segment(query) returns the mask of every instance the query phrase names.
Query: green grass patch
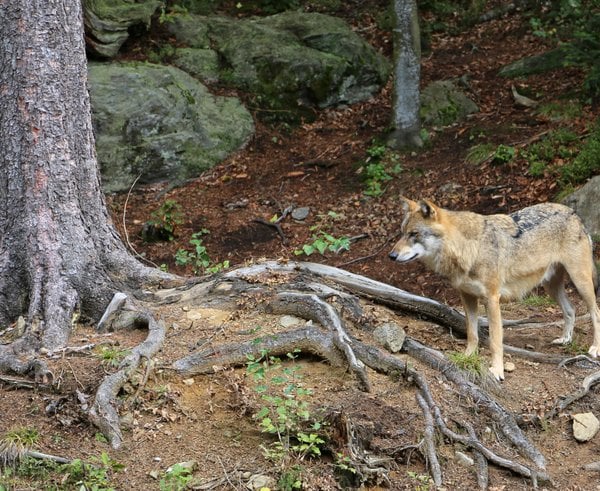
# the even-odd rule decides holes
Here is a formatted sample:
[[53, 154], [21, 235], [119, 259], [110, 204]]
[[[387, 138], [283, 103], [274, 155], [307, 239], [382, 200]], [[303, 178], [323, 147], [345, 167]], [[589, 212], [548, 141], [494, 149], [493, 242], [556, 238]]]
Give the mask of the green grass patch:
[[476, 352], [469, 355], [461, 352], [452, 352], [447, 355], [451, 362], [461, 370], [470, 374], [480, 377], [486, 373], [484, 358]]

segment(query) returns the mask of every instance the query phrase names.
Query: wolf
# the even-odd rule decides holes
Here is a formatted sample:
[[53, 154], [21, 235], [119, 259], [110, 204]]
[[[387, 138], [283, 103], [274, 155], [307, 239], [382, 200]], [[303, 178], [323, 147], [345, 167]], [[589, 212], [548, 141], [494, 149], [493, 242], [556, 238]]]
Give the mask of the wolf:
[[460, 293], [465, 312], [467, 337], [466, 355], [478, 350], [478, 307], [480, 299], [485, 303], [489, 323], [491, 362], [490, 371], [497, 380], [504, 380], [503, 347], [503, 334], [500, 301], [521, 298], [540, 283], [562, 309], [564, 320], [563, 336], [554, 340], [553, 344], [566, 344], [572, 340], [575, 318], [575, 310], [567, 298], [564, 285], [567, 273], [590, 311], [593, 328], [593, 342], [588, 352], [594, 358], [600, 354], [600, 311], [596, 302], [598, 291], [598, 273], [594, 264], [592, 242], [581, 220], [571, 208], [560, 204], [544, 203], [525, 208], [512, 214], [483, 215], [468, 211], [451, 211], [437, 206], [429, 200], [414, 201], [401, 197], [405, 214], [401, 227], [401, 236], [388, 256], [393, 260], [402, 263], [419, 260], [432, 270], [446, 277]]

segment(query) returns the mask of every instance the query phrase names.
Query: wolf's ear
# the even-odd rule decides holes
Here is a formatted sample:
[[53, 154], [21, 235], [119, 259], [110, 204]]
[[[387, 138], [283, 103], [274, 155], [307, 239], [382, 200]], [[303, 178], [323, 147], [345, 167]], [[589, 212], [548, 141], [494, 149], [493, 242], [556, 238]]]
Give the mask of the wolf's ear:
[[404, 213], [407, 213], [414, 210], [418, 208], [418, 204], [414, 201], [407, 198], [403, 196], [400, 196], [400, 200], [402, 204]]
[[432, 203], [431, 201], [427, 200], [421, 200], [418, 205], [420, 212], [424, 218], [436, 220], [437, 216], [437, 206]]

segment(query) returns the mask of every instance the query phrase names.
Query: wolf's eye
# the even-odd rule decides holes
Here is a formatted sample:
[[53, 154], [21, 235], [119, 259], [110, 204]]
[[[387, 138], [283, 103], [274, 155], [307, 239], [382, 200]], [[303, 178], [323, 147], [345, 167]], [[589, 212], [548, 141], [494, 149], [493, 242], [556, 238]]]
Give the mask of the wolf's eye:
[[418, 235], [419, 234], [415, 231], [412, 231], [408, 233], [408, 238], [413, 239], [417, 237]]

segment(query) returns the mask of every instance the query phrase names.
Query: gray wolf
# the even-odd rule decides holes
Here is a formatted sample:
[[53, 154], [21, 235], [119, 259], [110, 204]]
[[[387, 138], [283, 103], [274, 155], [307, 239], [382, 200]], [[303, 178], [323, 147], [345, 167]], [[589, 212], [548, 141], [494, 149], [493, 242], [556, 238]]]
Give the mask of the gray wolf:
[[489, 322], [491, 362], [490, 371], [497, 380], [504, 380], [503, 347], [503, 334], [500, 301], [521, 298], [537, 285], [542, 284], [550, 296], [559, 304], [564, 316], [564, 329], [561, 337], [554, 340], [554, 344], [566, 344], [572, 340], [576, 312], [565, 294], [564, 282], [567, 273], [590, 311], [594, 332], [589, 354], [594, 357], [600, 356], [600, 311], [596, 302], [598, 275], [593, 259], [592, 242], [581, 221], [572, 209], [560, 204], [544, 203], [528, 207], [509, 215], [497, 214], [488, 216], [466, 211], [452, 211], [439, 207], [427, 200], [417, 202], [401, 197], [405, 213], [401, 228], [402, 235], [389, 254], [391, 259], [400, 263], [419, 260], [432, 270], [446, 277], [460, 293], [466, 317], [467, 338], [466, 355], [475, 352], [478, 347], [478, 305], [480, 300], [485, 303]]

